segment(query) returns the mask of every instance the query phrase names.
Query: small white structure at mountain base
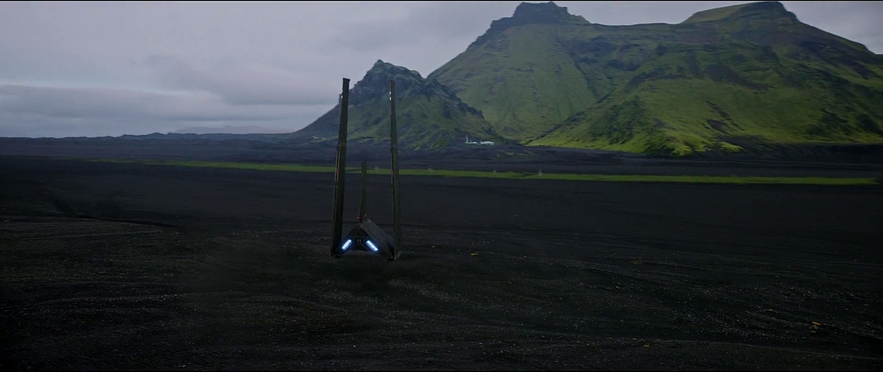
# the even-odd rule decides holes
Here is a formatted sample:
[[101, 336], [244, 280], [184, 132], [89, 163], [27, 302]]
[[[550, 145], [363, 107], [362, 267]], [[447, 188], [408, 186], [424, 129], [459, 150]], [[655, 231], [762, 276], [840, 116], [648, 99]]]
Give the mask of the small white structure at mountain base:
[[465, 144], [474, 145], [479, 145], [477, 144], [484, 145], [494, 145], [494, 142], [490, 141], [479, 141], [481, 142], [474, 141], [470, 141], [470, 140], [467, 134]]

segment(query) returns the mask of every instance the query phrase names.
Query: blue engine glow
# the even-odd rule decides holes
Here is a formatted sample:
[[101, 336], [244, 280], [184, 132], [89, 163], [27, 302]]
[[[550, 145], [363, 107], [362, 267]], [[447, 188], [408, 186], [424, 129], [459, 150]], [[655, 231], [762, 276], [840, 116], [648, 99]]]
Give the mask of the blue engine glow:
[[353, 243], [351, 239], [349, 239], [345, 241], [341, 248], [342, 251], [346, 251], [352, 244]]
[[375, 246], [373, 242], [369, 240], [367, 240], [366, 243], [371, 250], [376, 253], [380, 250]]

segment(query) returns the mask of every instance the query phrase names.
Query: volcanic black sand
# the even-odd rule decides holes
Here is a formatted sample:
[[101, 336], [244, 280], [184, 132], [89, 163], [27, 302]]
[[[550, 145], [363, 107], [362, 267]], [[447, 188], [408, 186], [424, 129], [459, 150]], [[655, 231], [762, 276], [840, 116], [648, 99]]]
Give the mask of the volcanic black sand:
[[[535, 370], [542, 369], [781, 369], [880, 370], [883, 366], [883, 186], [718, 185], [405, 177], [401, 180], [405, 248], [396, 262], [356, 252], [337, 260], [329, 257], [332, 174], [234, 170], [7, 157], [0, 159], [0, 240], [2, 274], [0, 367], [7, 369], [359, 369], [382, 370], [439, 369]], [[368, 216], [390, 232], [389, 176], [370, 177]], [[358, 176], [348, 175], [346, 231], [357, 215]]]

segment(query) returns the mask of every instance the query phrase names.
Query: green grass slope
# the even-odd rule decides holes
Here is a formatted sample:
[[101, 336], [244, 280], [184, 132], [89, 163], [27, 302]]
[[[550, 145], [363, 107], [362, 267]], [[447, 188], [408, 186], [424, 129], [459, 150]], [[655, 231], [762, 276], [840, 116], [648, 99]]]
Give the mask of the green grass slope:
[[555, 43], [559, 27], [563, 24], [577, 26], [588, 24], [582, 17], [574, 17], [554, 5], [539, 4], [531, 7], [519, 6], [515, 17], [495, 21], [489, 31], [481, 37], [465, 52], [430, 75], [428, 79], [437, 80], [448, 86], [466, 103], [481, 110], [486, 118], [502, 136], [507, 138], [519, 140], [527, 136], [541, 134], [544, 127], [565, 120], [574, 113], [585, 107], [585, 103], [596, 99], [596, 92], [585, 82], [583, 74], [570, 59], [566, 49]]
[[512, 17], [496, 21], [467, 50], [428, 76], [448, 86], [466, 103], [482, 111], [493, 128], [503, 136], [531, 145], [591, 148], [678, 155], [713, 149], [739, 151], [737, 143], [756, 142], [793, 143], [883, 143], [883, 57], [871, 53], [863, 46], [802, 23], [778, 2], [762, 2], [709, 10], [695, 14], [680, 25], [654, 24], [627, 26], [594, 25], [552, 3], [520, 5]]
[[[350, 91], [348, 113], [348, 141], [363, 142], [390, 141], [390, 120], [389, 79], [396, 82], [396, 105], [399, 145], [417, 149], [436, 149], [464, 141], [467, 134], [472, 138], [498, 141], [502, 140], [483, 118], [481, 112], [465, 104], [447, 88], [434, 81], [428, 81], [414, 71], [378, 60], [361, 81], [357, 82]], [[316, 141], [330, 140], [337, 141], [341, 107], [337, 106], [303, 129], [296, 133], [300, 136], [312, 136]]]
[[[398, 174], [408, 176], [464, 177], [511, 179], [559, 180], [600, 182], [646, 182], [691, 183], [746, 184], [781, 184], [804, 185], [876, 185], [877, 181], [873, 178], [791, 177], [726, 176], [676, 175], [640, 175], [551, 173], [542, 174], [525, 172], [497, 172], [454, 170], [410, 169], [400, 169]], [[334, 167], [291, 164], [243, 163], [230, 162], [184, 161], [129, 160], [102, 158], [104, 159], [91, 159], [87, 161], [114, 163], [126, 163], [207, 168], [224, 168], [257, 170], [326, 173], [334, 173]], [[367, 174], [378, 175], [391, 174], [389, 169], [368, 169]], [[349, 173], [358, 173], [362, 170], [357, 167], [347, 167], [345, 171]]]

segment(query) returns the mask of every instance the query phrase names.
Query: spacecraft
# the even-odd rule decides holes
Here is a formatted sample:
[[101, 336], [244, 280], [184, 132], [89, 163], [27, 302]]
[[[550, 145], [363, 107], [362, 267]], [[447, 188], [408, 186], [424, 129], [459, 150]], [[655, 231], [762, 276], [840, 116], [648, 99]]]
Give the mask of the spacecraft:
[[347, 120], [349, 89], [349, 79], [344, 78], [340, 100], [340, 123], [334, 181], [331, 257], [339, 258], [346, 253], [354, 251], [365, 251], [385, 257], [392, 262], [400, 253], [401, 231], [399, 218], [400, 206], [398, 187], [398, 155], [395, 104], [395, 82], [391, 79], [389, 89], [391, 135], [390, 139], [391, 147], [391, 179], [393, 218], [393, 236], [391, 236], [375, 223], [366, 217], [367, 193], [366, 187], [367, 179], [367, 163], [363, 160], [361, 170], [361, 196], [358, 215], [358, 222], [345, 236], [342, 231], [346, 162]]

